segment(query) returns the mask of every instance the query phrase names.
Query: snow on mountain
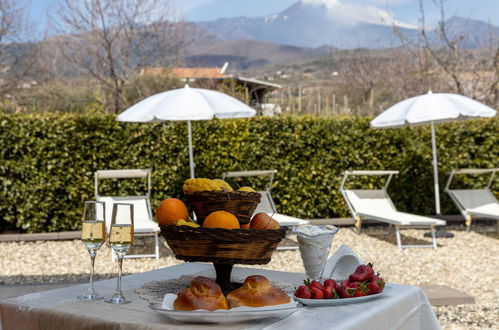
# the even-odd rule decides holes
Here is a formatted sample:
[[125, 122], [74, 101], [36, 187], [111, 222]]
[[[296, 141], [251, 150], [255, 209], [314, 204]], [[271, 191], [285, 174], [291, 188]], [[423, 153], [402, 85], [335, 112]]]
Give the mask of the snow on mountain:
[[341, 48], [355, 48], [359, 47], [382, 48], [398, 45], [398, 41], [392, 30], [392, 25], [396, 25], [403, 30], [411, 30], [415, 27], [396, 21], [390, 13], [373, 6], [356, 4], [342, 0], [300, 0], [278, 14], [265, 17], [255, 18], [240, 17], [232, 18], [224, 18], [208, 22], [200, 22], [201, 26], [223, 39], [242, 40], [251, 39], [281, 44], [286, 44], [304, 47], [318, 47], [324, 45], [328, 45]]

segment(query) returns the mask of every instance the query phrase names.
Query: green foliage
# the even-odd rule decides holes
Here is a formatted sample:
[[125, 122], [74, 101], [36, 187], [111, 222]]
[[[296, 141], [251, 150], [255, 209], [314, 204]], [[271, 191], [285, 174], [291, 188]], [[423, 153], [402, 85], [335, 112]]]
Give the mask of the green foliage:
[[[303, 116], [287, 117], [202, 121], [193, 123], [194, 151], [197, 177], [217, 178], [226, 170], [277, 169], [273, 190], [274, 199], [280, 212], [304, 218], [348, 217], [348, 211], [338, 191], [342, 171], [358, 169], [398, 169], [402, 173], [393, 179], [390, 190], [397, 207], [401, 210], [422, 214], [434, 214], [433, 182], [429, 126], [383, 130], [369, 129], [369, 118], [350, 118]], [[58, 114], [28, 115], [0, 115], [0, 180], [2, 188], [0, 203], [0, 219], [4, 227], [20, 228], [28, 232], [57, 231], [78, 229], [84, 200], [93, 199], [93, 172], [100, 169], [153, 168], [153, 208], [166, 197], [182, 197], [181, 184], [189, 176], [186, 122], [167, 122], [155, 124], [132, 124], [115, 122], [115, 116]], [[445, 184], [448, 170], [460, 167], [496, 167], [499, 151], [499, 118], [485, 120], [476, 120], [437, 125], [437, 133], [441, 186]], [[144, 188], [143, 182], [111, 181], [102, 186], [103, 191], [126, 193]], [[442, 213], [457, 213], [452, 203], [442, 192]], [[363, 183], [373, 186], [382, 182], [368, 178]], [[471, 184], [469, 179], [459, 184]]]

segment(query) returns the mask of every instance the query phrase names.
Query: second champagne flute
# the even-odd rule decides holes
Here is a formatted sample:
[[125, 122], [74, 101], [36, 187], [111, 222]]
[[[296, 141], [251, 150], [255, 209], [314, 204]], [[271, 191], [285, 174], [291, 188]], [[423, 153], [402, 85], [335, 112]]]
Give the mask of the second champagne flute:
[[109, 243], [114, 252], [117, 256], [118, 268], [118, 275], [116, 292], [112, 297], [105, 300], [106, 302], [118, 304], [131, 303], [123, 296], [121, 288], [122, 268], [122, 264], [124, 257], [131, 246], [132, 246], [134, 237], [134, 219], [133, 204], [125, 203], [116, 203], [113, 205], [112, 220], [109, 236]]

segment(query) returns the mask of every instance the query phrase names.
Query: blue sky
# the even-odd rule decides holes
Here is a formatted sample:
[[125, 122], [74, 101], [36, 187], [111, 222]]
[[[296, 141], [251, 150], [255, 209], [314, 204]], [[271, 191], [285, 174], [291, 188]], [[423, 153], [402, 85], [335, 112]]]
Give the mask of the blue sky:
[[[290, 6], [299, 0], [169, 0], [186, 20], [196, 21], [211, 20], [223, 17], [245, 16], [252, 17], [270, 15], [278, 12]], [[418, 0], [303, 0], [307, 1], [322, 1], [330, 3], [354, 4], [361, 4], [368, 8], [377, 9], [391, 12], [398, 21], [413, 25], [418, 25], [419, 11]], [[446, 0], [445, 5], [447, 9], [446, 13], [448, 17], [455, 15], [486, 21], [499, 26], [499, 0]], [[53, 9], [59, 0], [30, 0], [29, 12], [33, 21], [41, 28], [46, 24], [45, 13]], [[428, 20], [434, 22], [438, 19], [438, 12], [431, 0], [424, 0]]]

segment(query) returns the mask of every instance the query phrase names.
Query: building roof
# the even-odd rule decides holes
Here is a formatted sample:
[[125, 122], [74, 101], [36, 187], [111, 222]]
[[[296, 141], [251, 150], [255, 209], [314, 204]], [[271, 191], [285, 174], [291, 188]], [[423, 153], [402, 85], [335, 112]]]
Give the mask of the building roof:
[[221, 73], [221, 68], [172, 68], [172, 74], [179, 78], [186, 78], [184, 79], [193, 78], [208, 78], [213, 79], [228, 78], [229, 76], [225, 74]]
[[163, 74], [169, 72], [176, 77], [182, 79], [220, 79], [229, 78], [229, 76], [221, 72], [221, 68], [180, 68], [170, 68], [172, 69], [161, 67], [149, 67], [142, 69], [140, 73], [141, 75], [148, 74], [156, 75], [157, 74]]
[[194, 68], [172, 68], [170, 69], [162, 67], [148, 67], [141, 70], [140, 74], [163, 74], [168, 71], [174, 76], [181, 79], [235, 79], [242, 82], [246, 84], [265, 86], [265, 87], [273, 89], [277, 88], [281, 88], [281, 85], [251, 78], [247, 78], [239, 76], [235, 76], [222, 73], [225, 68], [210, 68], [206, 67]]
[[251, 78], [247, 78], [240, 76], [236, 77], [235, 78], [241, 81], [257, 85], [262, 85], [275, 88], [281, 88], [281, 85], [264, 81]]

